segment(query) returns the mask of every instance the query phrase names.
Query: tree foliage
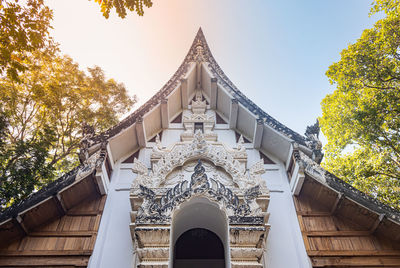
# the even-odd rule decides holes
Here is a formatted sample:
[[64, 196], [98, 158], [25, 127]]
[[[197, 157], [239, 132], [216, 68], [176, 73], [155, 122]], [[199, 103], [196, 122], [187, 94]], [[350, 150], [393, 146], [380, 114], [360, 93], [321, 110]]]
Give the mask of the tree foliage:
[[375, 0], [373, 3], [370, 14], [373, 14], [382, 11], [389, 15], [394, 12], [397, 12], [400, 1], [398, 0]]
[[[49, 34], [52, 12], [41, 0], [0, 0], [0, 198], [0, 209], [26, 198], [31, 193], [77, 165], [78, 161], [77, 153], [82, 135], [83, 126], [90, 125], [97, 131], [102, 131], [117, 123], [119, 117], [128, 111], [137, 100], [129, 97], [124, 86], [111, 79], [107, 79], [100, 67], [89, 68], [85, 73], [70, 57], [60, 55], [58, 48]], [[102, 6], [103, 13], [106, 17], [114, 6], [122, 18], [128, 9], [136, 11], [139, 15], [143, 15], [143, 5], [151, 7], [151, 1], [98, 1]]]
[[110, 11], [111, 11], [114, 7], [119, 17], [124, 18], [125, 18], [127, 14], [127, 10], [132, 12], [136, 12], [139, 16], [143, 16], [144, 12], [144, 6], [148, 8], [152, 6], [152, 1], [150, 0], [95, 0], [100, 6], [104, 17], [109, 18]]
[[27, 70], [20, 75], [20, 83], [7, 76], [0, 80], [0, 107], [2, 108], [0, 120], [0, 173], [0, 203], [2, 207], [26, 198], [30, 193], [77, 165], [78, 161], [77, 152], [82, 135], [82, 127], [86, 124], [93, 126], [96, 131], [102, 131], [117, 123], [119, 116], [125, 113], [135, 103], [135, 98], [130, 98], [124, 86], [111, 79], [106, 79], [103, 71], [100, 67], [89, 68], [87, 73], [83, 72], [68, 56], [61, 56], [56, 52], [44, 54], [40, 51], [36, 51], [24, 60]]
[[25, 53], [45, 48], [53, 43], [52, 39], [49, 35], [50, 22], [52, 18], [52, 12], [48, 7], [44, 5], [43, 0], [27, 0], [24, 5], [16, 1], [0, 0], [0, 75], [6, 75], [14, 80], [18, 81], [18, 73], [24, 71], [27, 67], [24, 63], [24, 59], [29, 55]]
[[396, 208], [400, 208], [400, 5], [398, 0], [377, 0], [370, 12], [386, 11], [386, 17], [378, 21], [372, 29], [366, 29], [358, 40], [342, 51], [340, 61], [331, 65], [326, 73], [331, 83], [336, 85], [337, 89], [331, 94], [326, 96], [322, 102], [322, 108], [323, 114], [320, 120], [322, 130], [328, 141], [325, 150], [326, 156], [324, 164], [327, 169], [361, 190]]

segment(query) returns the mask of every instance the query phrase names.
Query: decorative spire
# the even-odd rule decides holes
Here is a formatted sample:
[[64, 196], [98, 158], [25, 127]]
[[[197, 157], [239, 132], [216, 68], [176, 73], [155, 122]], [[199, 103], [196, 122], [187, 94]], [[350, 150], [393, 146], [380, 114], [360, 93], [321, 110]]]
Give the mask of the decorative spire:
[[186, 61], [203, 62], [207, 62], [212, 55], [211, 54], [201, 27], [200, 27], [193, 42], [189, 52], [185, 60]]

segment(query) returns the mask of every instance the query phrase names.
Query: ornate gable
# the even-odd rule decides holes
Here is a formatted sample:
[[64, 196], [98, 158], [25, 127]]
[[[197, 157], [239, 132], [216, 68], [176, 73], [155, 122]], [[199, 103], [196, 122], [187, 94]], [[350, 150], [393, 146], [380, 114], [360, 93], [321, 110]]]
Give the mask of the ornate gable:
[[[162, 147], [158, 136], [152, 151], [150, 168], [135, 158], [133, 170], [137, 175], [130, 190], [131, 208], [131, 230], [133, 242], [138, 251], [140, 267], [152, 267], [156, 265], [160, 267], [167, 267], [170, 254], [170, 233], [174, 226], [174, 218], [177, 212], [181, 210], [182, 205], [190, 201], [205, 199], [215, 204], [225, 216], [230, 235], [229, 241], [231, 250], [230, 257], [234, 267], [246, 267], [250, 263], [259, 268], [269, 228], [267, 223], [269, 214], [266, 212], [269, 200], [269, 192], [261, 176], [265, 171], [262, 159], [247, 170], [247, 154], [243, 144], [243, 138], [239, 139], [236, 148], [231, 148], [227, 145], [218, 141], [218, 136], [213, 130], [215, 119], [213, 115], [207, 115], [206, 102], [201, 99], [201, 94], [197, 93], [195, 99], [192, 103], [191, 110], [184, 115], [183, 123], [185, 130], [181, 136], [181, 141], [173, 144], [166, 148]], [[250, 260], [244, 257], [244, 252], [255, 256]], [[161, 245], [153, 246], [154, 240], [164, 241]], [[194, 130], [194, 123], [201, 124], [202, 128]], [[247, 247], [238, 252], [237, 247]], [[247, 264], [241, 264], [245, 259]]]

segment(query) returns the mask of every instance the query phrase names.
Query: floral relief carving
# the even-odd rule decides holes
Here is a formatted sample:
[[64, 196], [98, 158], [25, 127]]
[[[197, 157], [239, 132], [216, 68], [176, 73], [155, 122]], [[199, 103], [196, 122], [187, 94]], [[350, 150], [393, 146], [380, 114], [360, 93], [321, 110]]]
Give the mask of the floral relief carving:
[[[203, 162], [199, 158], [189, 179], [185, 179], [182, 172], [192, 171], [193, 161], [172, 172], [171, 176], [174, 181], [178, 181], [173, 187], [165, 188], [152, 188], [139, 184], [137, 188], [132, 188], [130, 193], [132, 208], [131, 216], [133, 215], [131, 226], [132, 235], [139, 261], [138, 267], [168, 267], [170, 249], [169, 242], [173, 213], [185, 202], [197, 197], [206, 198], [215, 203], [222, 209], [228, 218], [229, 242], [232, 267], [248, 267], [247, 265], [254, 267], [260, 267], [269, 228], [267, 222], [269, 214], [267, 211], [269, 196], [267, 188], [259, 185], [242, 187], [233, 185], [232, 189], [221, 183], [217, 167], [210, 163], [203, 166]], [[145, 165], [138, 162], [134, 166], [138, 176], [142, 176], [142, 182], [151, 181]], [[256, 163], [246, 174], [258, 177], [262, 172], [261, 163]], [[199, 138], [194, 144], [194, 148], [204, 151], [208, 143], [201, 143]], [[207, 172], [214, 172], [211, 178], [207, 176]]]
[[227, 216], [234, 222], [243, 217], [261, 217], [265, 216], [261, 209], [255, 201], [257, 197], [263, 194], [259, 185], [243, 190], [243, 197], [241, 202], [239, 198], [233, 191], [221, 183], [208, 177], [200, 159], [197, 164], [189, 182], [185, 180], [175, 185], [159, 198], [153, 190], [142, 185], [139, 185], [139, 190], [134, 193], [143, 198], [143, 202], [138, 212], [136, 223], [153, 223], [164, 224], [170, 222], [172, 213], [175, 208], [192, 197], [199, 195], [204, 196], [217, 203], [226, 209]]
[[153, 148], [153, 152], [151, 156], [152, 166], [152, 170], [149, 171], [145, 165], [138, 159], [134, 160], [133, 172], [137, 173], [137, 177], [134, 181], [132, 187], [137, 189], [140, 184], [151, 188], [158, 187], [164, 182], [167, 175], [175, 168], [182, 165], [186, 162], [193, 159], [206, 159], [210, 161], [216, 166], [223, 167], [226, 172], [232, 177], [233, 181], [239, 188], [248, 187], [253, 187], [257, 185], [266, 188], [265, 182], [261, 179], [261, 175], [266, 171], [261, 161], [255, 164], [246, 172], [247, 153], [239, 145], [237, 149], [230, 149], [222, 143], [216, 142], [210, 143], [205, 140], [203, 133], [197, 130], [191, 142], [179, 142], [175, 144], [170, 148], [164, 149], [160, 149], [157, 145]]

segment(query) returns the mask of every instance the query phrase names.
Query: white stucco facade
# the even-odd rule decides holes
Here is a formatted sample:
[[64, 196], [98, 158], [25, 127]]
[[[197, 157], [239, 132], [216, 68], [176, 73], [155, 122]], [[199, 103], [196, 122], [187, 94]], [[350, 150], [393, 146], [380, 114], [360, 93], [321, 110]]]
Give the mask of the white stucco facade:
[[[270, 191], [270, 203], [268, 209], [270, 214], [269, 223], [271, 227], [268, 237], [264, 263], [265, 267], [300, 268], [311, 267], [306, 253], [295, 210], [291, 191], [284, 164], [271, 155], [270, 158], [275, 160], [276, 164], [265, 164], [266, 173], [262, 175]], [[134, 250], [129, 227], [130, 219], [129, 189], [136, 176], [132, 171], [133, 164], [124, 164], [122, 157], [115, 165], [111, 177], [108, 194], [93, 254], [90, 261], [89, 267], [134, 267]], [[226, 125], [222, 124], [215, 126], [219, 141], [226, 143], [232, 147], [236, 147], [235, 132]], [[175, 123], [171, 128], [163, 131], [161, 142], [165, 147], [179, 140], [179, 134], [183, 132], [183, 126]], [[246, 166], [250, 166], [260, 159], [259, 151], [253, 148], [251, 143], [245, 144], [248, 155], [248, 162]], [[139, 159], [150, 167], [150, 152], [154, 144], [149, 142], [146, 148], [141, 149], [139, 153]]]

